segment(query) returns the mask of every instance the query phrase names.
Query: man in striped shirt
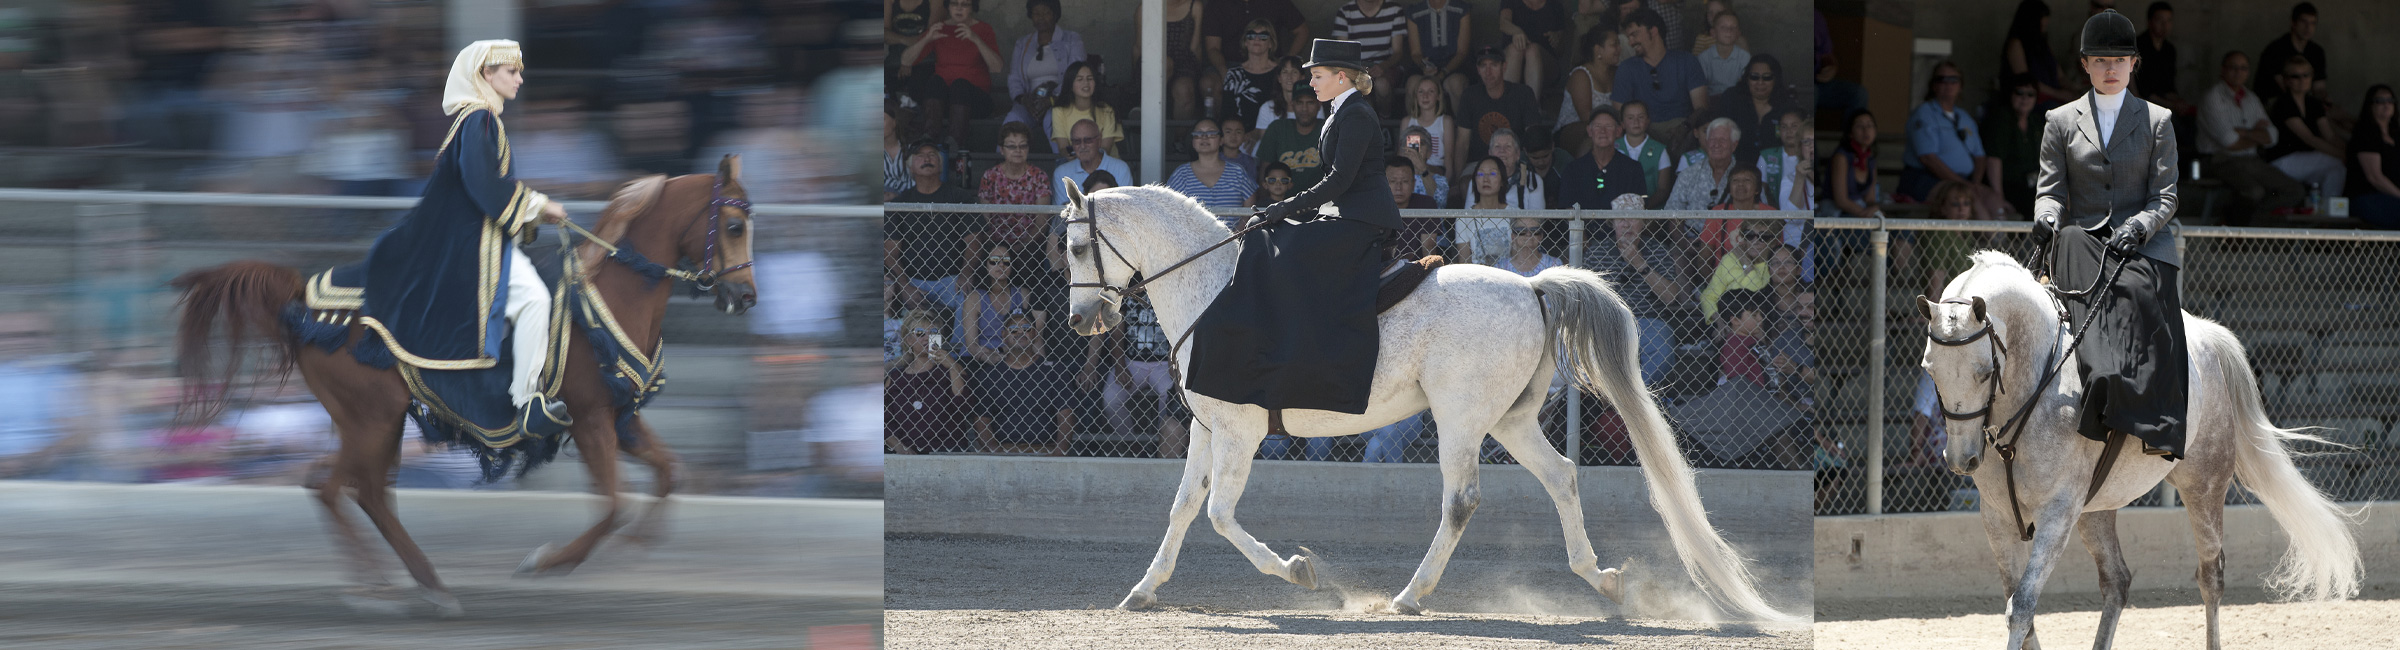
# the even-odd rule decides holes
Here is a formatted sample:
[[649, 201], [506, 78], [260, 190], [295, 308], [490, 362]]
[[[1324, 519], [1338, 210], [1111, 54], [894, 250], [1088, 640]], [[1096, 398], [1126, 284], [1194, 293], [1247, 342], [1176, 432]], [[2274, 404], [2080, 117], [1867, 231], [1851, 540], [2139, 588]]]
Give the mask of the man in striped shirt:
[[[1387, 0], [1354, 0], [1340, 7], [1336, 14], [1331, 38], [1360, 43], [1360, 58], [1368, 67], [1369, 74], [1387, 84], [1402, 81], [1397, 71], [1402, 59], [1397, 54], [1406, 34], [1407, 21], [1400, 8]], [[1377, 110], [1383, 114], [1398, 114], [1402, 106], [1401, 100], [1409, 94], [1405, 92], [1387, 92], [1369, 95], [1377, 104]]]

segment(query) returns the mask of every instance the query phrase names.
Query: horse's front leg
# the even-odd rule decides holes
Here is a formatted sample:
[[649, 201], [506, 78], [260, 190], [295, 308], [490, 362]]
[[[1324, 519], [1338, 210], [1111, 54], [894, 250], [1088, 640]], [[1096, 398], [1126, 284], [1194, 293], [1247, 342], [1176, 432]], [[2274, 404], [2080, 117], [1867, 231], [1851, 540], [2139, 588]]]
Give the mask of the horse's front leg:
[[552, 547], [546, 544], [532, 552], [518, 567], [517, 574], [522, 577], [568, 573], [585, 561], [603, 539], [618, 528], [623, 513], [619, 486], [617, 456], [619, 451], [614, 429], [615, 409], [606, 407], [574, 408], [575, 423], [568, 429], [590, 476], [592, 491], [602, 498], [602, 515], [596, 523], [568, 545], [553, 552]]
[[2059, 486], [2039, 504], [2027, 504], [2035, 524], [2035, 531], [2028, 549], [2026, 564], [2017, 581], [2018, 587], [2009, 598], [2007, 616], [2009, 631], [2008, 648], [2039, 650], [2034, 630], [2035, 609], [2042, 587], [2058, 564], [2073, 530], [2080, 503], [2081, 486]]
[[[1204, 426], [1193, 433], [1176, 497], [1170, 511], [1167, 532], [1144, 577], [1118, 607], [1121, 611], [1148, 607], [1156, 602], [1155, 591], [1169, 579], [1175, 568], [1180, 548], [1190, 524], [1200, 511], [1204, 500], [1209, 494], [1213, 437], [1207, 433], [1212, 427]], [[1220, 420], [1211, 423], [1218, 427], [1229, 426]]]
[[1236, 506], [1244, 490], [1249, 471], [1263, 434], [1264, 419], [1254, 429], [1246, 426], [1239, 430], [1220, 431], [1210, 436], [1208, 489], [1206, 510], [1216, 531], [1230, 541], [1261, 571], [1313, 590], [1317, 587], [1314, 569], [1305, 557], [1298, 555], [1285, 559], [1279, 557], [1243, 529], [1235, 518]]
[[2078, 527], [2084, 544], [2093, 557], [2098, 567], [2098, 583], [2103, 599], [2103, 606], [2094, 644], [2094, 650], [2107, 650], [2111, 646], [2116, 625], [2129, 597], [2131, 572], [2124, 559], [2117, 535], [2115, 509], [2085, 513]]

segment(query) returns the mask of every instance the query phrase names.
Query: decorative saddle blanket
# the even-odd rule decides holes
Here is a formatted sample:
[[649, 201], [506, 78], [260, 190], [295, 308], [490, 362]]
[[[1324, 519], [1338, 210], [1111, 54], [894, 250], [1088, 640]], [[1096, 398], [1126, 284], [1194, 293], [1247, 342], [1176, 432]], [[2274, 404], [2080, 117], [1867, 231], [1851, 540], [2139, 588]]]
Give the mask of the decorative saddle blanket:
[[[392, 354], [385, 335], [358, 322], [366, 315], [363, 261], [328, 269], [307, 279], [304, 300], [287, 306], [284, 319], [301, 342], [331, 352], [349, 343], [355, 360], [377, 369], [397, 367], [413, 398], [409, 412], [429, 443], [466, 446], [477, 454], [487, 481], [501, 479], [513, 466], [520, 474], [554, 457], [565, 436], [540, 437], [528, 434], [516, 421], [517, 409], [508, 396], [514, 346], [503, 345], [496, 363], [485, 369], [437, 370], [408, 365]], [[546, 286], [553, 287], [548, 342], [537, 387], [544, 394], [557, 395], [563, 383], [571, 335], [581, 331], [593, 350], [618, 415], [616, 426], [620, 445], [630, 448], [639, 439], [633, 435], [632, 418], [666, 383], [658, 355], [646, 353], [624, 333], [600, 295], [586, 282], [564, 283], [568, 259], [555, 241], [544, 238], [524, 247]]]

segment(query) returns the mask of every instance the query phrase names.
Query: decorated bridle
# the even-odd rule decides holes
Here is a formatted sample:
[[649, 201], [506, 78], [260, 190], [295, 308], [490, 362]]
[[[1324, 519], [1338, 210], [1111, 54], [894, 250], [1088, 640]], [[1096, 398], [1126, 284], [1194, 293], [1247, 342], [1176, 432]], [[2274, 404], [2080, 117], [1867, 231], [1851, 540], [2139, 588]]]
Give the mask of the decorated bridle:
[[711, 201], [703, 209], [708, 218], [709, 227], [700, 271], [687, 273], [678, 276], [694, 282], [699, 292], [712, 291], [718, 279], [725, 275], [752, 267], [755, 261], [749, 261], [720, 270], [716, 268], [717, 244], [722, 218], [720, 207], [733, 207], [749, 215], [753, 204], [744, 198], [725, 196], [722, 191], [725, 184], [720, 180], [713, 184]]
[[[1108, 284], [1104, 259], [1095, 254], [1095, 269], [1100, 282], [1069, 283], [1068, 288], [1095, 288], [1103, 291], [1101, 298], [1111, 309], [1118, 308], [1121, 300], [1141, 290], [1148, 284], [1221, 248], [1238, 240], [1251, 231], [1268, 225], [1266, 220], [1260, 220], [1236, 231], [1229, 237], [1181, 260], [1156, 273], [1123, 287]], [[1086, 216], [1064, 220], [1067, 225], [1084, 224], [1091, 230], [1093, 241], [1106, 248], [1109, 253], [1131, 269], [1132, 265], [1098, 226], [1095, 203], [1087, 197], [1080, 205]]]

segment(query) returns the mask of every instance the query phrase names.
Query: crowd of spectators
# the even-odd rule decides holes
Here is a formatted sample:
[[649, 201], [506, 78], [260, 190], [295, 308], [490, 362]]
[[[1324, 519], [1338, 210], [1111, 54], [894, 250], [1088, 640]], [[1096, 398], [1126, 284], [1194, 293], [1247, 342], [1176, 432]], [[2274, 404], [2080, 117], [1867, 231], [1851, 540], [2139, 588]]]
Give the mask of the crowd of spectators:
[[[2154, 1], [2132, 18], [2144, 24], [2136, 43], [2141, 60], [2130, 92], [2172, 111], [2183, 181], [2206, 181], [2186, 188], [2187, 205], [2199, 206], [2198, 195], [2219, 190], [2227, 200], [2210, 217], [2229, 225], [2319, 225], [2400, 228], [2400, 159], [2387, 154], [2397, 148], [2390, 86], [2339, 89], [2328, 85], [2329, 54], [2317, 35], [2320, 16], [2313, 2], [2291, 4], [2287, 21], [2256, 50], [2229, 48], [2214, 60], [2215, 79], [2203, 88], [2179, 88], [2175, 74], [2182, 56], [2175, 42], [2177, 8], [2168, 1]], [[2053, 25], [2048, 2], [2020, 0], [2006, 33], [1998, 78], [1969, 79], [1947, 60], [1933, 68], [1926, 96], [1905, 118], [1906, 147], [1897, 186], [1875, 183], [1872, 143], [1876, 117], [1863, 109], [1863, 98], [1846, 110], [1845, 136], [1820, 181], [1835, 197], [1821, 206], [1827, 216], [1868, 216], [1890, 203], [1927, 204], [1937, 216], [1954, 213], [1932, 199], [1937, 186], [1955, 184], [1977, 205], [1972, 218], [2024, 219], [2032, 211], [2044, 112], [2082, 96], [2089, 88], [2071, 56], [2052, 52], [2048, 35]], [[1961, 90], [1988, 87], [1992, 99], [1979, 107], [1961, 104]], [[2356, 111], [2335, 98], [2361, 91]], [[2116, 0], [2094, 0], [2091, 12], [2116, 8]], [[1819, 84], [1820, 111], [1836, 100]], [[2341, 203], [2346, 199], [2347, 214], [2333, 214]]]
[[[1166, 2], [1170, 186], [1212, 208], [1262, 207], [1303, 190], [1324, 174], [1316, 133], [1326, 117], [1301, 68], [1311, 38], [1356, 39], [1378, 84], [1370, 96], [1389, 128], [1385, 175], [1397, 204], [1406, 207], [1507, 211], [1548, 209], [1816, 210], [1810, 119], [1775, 56], [1751, 51], [1735, 2], [1717, 0], [1507, 0], [1500, 2], [1353, 0], [1334, 9], [1331, 34], [1315, 34], [1292, 0], [1187, 0]], [[1165, 338], [1140, 298], [1129, 302], [1121, 332], [1080, 342], [1054, 317], [1066, 293], [1058, 220], [999, 213], [891, 212], [886, 219], [890, 452], [1088, 453], [1181, 456], [1185, 414], [1167, 375]], [[1088, 190], [1136, 181], [1126, 140], [1133, 96], [1110, 80], [1056, 0], [1026, 1], [1029, 34], [989, 34], [977, 0], [889, 0], [884, 198], [895, 203], [1054, 204], [1065, 200], [1065, 179]], [[1813, 303], [1804, 220], [1693, 219], [1684, 221], [1605, 220], [1586, 241], [1585, 266], [1609, 272], [1644, 323], [1640, 357], [1645, 377], [1674, 396], [1702, 396], [1722, 381], [1747, 381], [1798, 411], [1814, 403], [1800, 376], [1815, 366], [1803, 347], [1775, 346], [1804, 330], [1796, 305]], [[1571, 259], [1564, 222], [1494, 216], [1408, 219], [1390, 244], [1394, 259], [1436, 254], [1531, 275]], [[1421, 415], [1365, 435], [1366, 459], [1397, 462], [1431, 421]], [[1328, 458], [1332, 440], [1268, 441], [1262, 457]], [[1723, 294], [1756, 308], [1719, 315]], [[1497, 21], [1499, 38], [1480, 41], [1474, 25]], [[1592, 418], [1597, 436], [1610, 437], [1610, 416]], [[1006, 281], [1007, 297], [976, 290]]]
[[[100, 0], [0, 9], [0, 146], [25, 148], [0, 168], [0, 185], [415, 196], [450, 125], [438, 102], [452, 54], [444, 2]], [[527, 69], [526, 94], [506, 111], [522, 178], [561, 198], [598, 199], [639, 174], [713, 172], [715, 150], [744, 152], [756, 200], [864, 203], [866, 169], [823, 162], [852, 159], [828, 152], [866, 149], [860, 128], [875, 77], [832, 72], [872, 59], [844, 55], [845, 21], [868, 19], [868, 2], [714, 2], [703, 0], [620, 0], [590, 3], [531, 3], [520, 10]], [[863, 47], [871, 36], [863, 32], [847, 36]]]

